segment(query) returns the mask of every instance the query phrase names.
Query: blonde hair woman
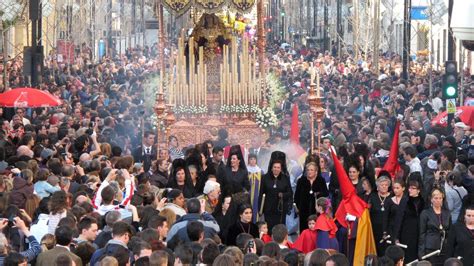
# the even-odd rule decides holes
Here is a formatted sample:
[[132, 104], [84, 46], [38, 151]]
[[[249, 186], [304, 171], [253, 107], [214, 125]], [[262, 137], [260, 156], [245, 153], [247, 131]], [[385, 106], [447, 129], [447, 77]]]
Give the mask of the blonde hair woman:
[[[431, 207], [428, 208], [422, 211], [420, 215], [420, 225], [418, 251], [418, 258], [440, 249], [446, 244], [447, 234], [451, 226], [451, 215], [447, 209], [443, 208], [443, 204], [445, 197], [445, 193], [441, 188], [435, 187], [430, 194]], [[433, 265], [442, 265], [444, 261], [445, 257], [443, 253], [428, 259]]]

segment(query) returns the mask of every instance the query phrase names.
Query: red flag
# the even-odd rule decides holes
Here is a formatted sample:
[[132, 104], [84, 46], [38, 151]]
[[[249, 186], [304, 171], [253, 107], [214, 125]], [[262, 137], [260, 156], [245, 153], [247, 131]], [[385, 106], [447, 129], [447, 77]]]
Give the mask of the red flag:
[[298, 117], [298, 105], [296, 104], [294, 104], [292, 114], [292, 120], [290, 132], [290, 143], [299, 145], [300, 144], [299, 140], [299, 136]]
[[367, 203], [360, 198], [357, 194], [355, 188], [351, 182], [346, 172], [337, 157], [332, 146], [331, 151], [332, 157], [342, 196], [342, 200], [336, 212], [335, 216], [341, 225], [347, 228], [347, 223], [346, 218], [347, 214], [360, 218], [367, 207]]
[[398, 161], [399, 151], [399, 132], [400, 122], [401, 121], [397, 120], [395, 127], [394, 135], [392, 141], [389, 156], [382, 170], [386, 171], [390, 174], [392, 179], [394, 179], [396, 175], [400, 170], [400, 165]]

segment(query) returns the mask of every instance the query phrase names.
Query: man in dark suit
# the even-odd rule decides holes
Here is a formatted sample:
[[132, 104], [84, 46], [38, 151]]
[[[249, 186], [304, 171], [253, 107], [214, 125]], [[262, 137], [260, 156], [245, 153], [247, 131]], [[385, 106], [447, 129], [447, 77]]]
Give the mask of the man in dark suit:
[[151, 166], [152, 161], [157, 159], [157, 152], [155, 144], [154, 146], [155, 140], [155, 135], [153, 132], [149, 131], [145, 131], [143, 141], [142, 139], [142, 144], [133, 151], [133, 155], [135, 162], [139, 162], [143, 163], [145, 172], [147, 172]]
[[73, 229], [67, 226], [61, 226], [55, 229], [56, 246], [53, 249], [40, 253], [37, 259], [36, 266], [45, 266], [56, 265], [56, 260], [58, 256], [64, 254], [70, 257], [74, 262], [76, 266], [82, 266], [82, 260], [76, 255], [70, 251], [69, 246], [73, 239]]
[[212, 161], [212, 165], [214, 168], [214, 172], [216, 173], [220, 173], [225, 167], [225, 165], [223, 161], [224, 151], [224, 149], [223, 148], [219, 146], [215, 146], [213, 149], [212, 153], [213, 153]]

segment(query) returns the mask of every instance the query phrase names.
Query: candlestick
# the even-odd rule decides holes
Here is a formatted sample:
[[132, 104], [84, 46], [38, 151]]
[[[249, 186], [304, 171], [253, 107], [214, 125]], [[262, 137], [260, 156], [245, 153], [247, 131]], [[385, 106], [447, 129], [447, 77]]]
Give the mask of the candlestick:
[[221, 79], [220, 82], [220, 88], [221, 86], [220, 95], [220, 105], [222, 106], [224, 102], [223, 100], [224, 94], [224, 82], [223, 73], [222, 64], [220, 64], [219, 67], [219, 71]]
[[207, 65], [204, 65], [204, 84], [203, 88], [204, 92], [204, 98], [203, 98], [204, 100], [203, 105], [207, 106]]
[[317, 93], [317, 97], [320, 97], [320, 79], [318, 71], [316, 74], [316, 83]]

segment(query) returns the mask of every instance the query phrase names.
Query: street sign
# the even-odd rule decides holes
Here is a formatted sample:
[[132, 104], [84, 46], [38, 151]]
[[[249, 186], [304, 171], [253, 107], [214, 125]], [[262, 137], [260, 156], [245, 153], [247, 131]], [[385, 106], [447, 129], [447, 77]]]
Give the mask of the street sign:
[[456, 99], [447, 99], [446, 101], [447, 113], [450, 114], [454, 114], [456, 111]]

